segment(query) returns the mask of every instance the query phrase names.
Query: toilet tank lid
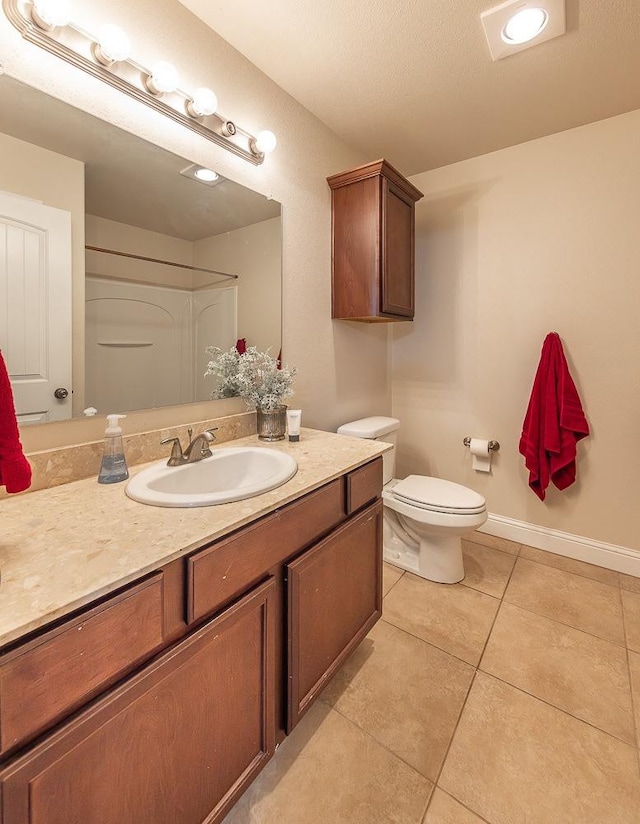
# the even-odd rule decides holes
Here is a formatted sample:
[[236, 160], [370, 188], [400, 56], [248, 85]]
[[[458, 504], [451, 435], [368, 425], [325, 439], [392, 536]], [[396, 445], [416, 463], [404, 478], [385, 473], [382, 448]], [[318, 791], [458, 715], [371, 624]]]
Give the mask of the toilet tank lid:
[[337, 430], [338, 434], [348, 435], [354, 437], [369, 439], [374, 439], [399, 429], [400, 423], [398, 419], [390, 417], [378, 416], [372, 416], [341, 425]]

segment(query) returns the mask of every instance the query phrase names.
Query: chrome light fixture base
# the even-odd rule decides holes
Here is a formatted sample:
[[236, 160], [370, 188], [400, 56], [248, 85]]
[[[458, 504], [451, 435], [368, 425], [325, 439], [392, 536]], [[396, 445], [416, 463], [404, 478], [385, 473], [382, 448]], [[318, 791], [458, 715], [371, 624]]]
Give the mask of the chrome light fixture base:
[[131, 58], [109, 62], [100, 58], [96, 49], [98, 38], [71, 22], [64, 26], [45, 27], [37, 22], [33, 14], [34, 3], [30, 0], [2, 0], [3, 9], [7, 18], [25, 39], [114, 87], [203, 137], [221, 146], [255, 165], [260, 165], [266, 156], [253, 148], [256, 138], [219, 113], [197, 117], [189, 113], [189, 105], [193, 96], [178, 88], [174, 91], [157, 94], [150, 91], [147, 85], [151, 70], [141, 65]]

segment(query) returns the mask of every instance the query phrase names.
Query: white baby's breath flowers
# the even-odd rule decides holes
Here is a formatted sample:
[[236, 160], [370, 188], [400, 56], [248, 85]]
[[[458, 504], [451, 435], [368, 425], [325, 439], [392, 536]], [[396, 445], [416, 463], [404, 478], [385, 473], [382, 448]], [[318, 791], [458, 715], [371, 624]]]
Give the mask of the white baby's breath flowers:
[[293, 394], [292, 384], [296, 371], [295, 367], [278, 369], [277, 360], [269, 355], [269, 351], [261, 352], [255, 347], [249, 347], [241, 356], [234, 347], [227, 351], [214, 347], [207, 347], [206, 352], [213, 357], [206, 368], [205, 377], [213, 375], [218, 378], [218, 384], [211, 394], [211, 398], [223, 398], [235, 396], [241, 396], [250, 408], [258, 408], [264, 411], [274, 410], [286, 398]]

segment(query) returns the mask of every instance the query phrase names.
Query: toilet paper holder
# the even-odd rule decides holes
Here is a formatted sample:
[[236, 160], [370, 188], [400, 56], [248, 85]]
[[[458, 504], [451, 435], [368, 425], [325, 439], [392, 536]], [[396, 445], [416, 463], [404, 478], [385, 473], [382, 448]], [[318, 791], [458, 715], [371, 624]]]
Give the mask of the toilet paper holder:
[[[500, 445], [498, 441], [494, 440], [489, 440], [488, 445], [488, 449], [491, 451], [499, 451]], [[464, 446], [469, 447], [471, 443], [471, 437], [468, 436], [463, 439]]]

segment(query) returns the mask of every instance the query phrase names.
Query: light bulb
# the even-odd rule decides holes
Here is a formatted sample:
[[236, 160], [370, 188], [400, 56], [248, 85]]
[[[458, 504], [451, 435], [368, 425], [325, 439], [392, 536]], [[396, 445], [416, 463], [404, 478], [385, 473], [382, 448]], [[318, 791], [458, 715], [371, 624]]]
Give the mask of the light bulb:
[[151, 92], [155, 94], [170, 93], [176, 90], [179, 84], [179, 75], [175, 67], [166, 61], [160, 61], [153, 66], [150, 75], [146, 79], [147, 86]]
[[70, 0], [34, 0], [32, 11], [32, 17], [38, 26], [46, 30], [50, 30], [56, 27], [68, 25], [71, 20], [72, 12]]
[[98, 61], [106, 65], [110, 65], [115, 62], [127, 60], [130, 55], [131, 49], [131, 43], [129, 38], [125, 32], [118, 26], [111, 24], [106, 24], [100, 30], [98, 41], [94, 49], [94, 53]]
[[208, 116], [214, 114], [217, 108], [218, 103], [217, 98], [214, 92], [206, 87], [202, 87], [195, 91], [192, 98], [187, 104], [188, 113], [195, 117]]
[[251, 141], [251, 149], [260, 154], [264, 154], [272, 152], [275, 148], [277, 143], [276, 136], [270, 131], [264, 130], [259, 132], [256, 138]]
[[530, 41], [542, 32], [546, 26], [549, 18], [547, 12], [541, 8], [525, 8], [513, 15], [509, 20], [504, 27], [501, 35], [504, 42], [513, 45], [517, 45]]
[[194, 172], [194, 176], [200, 180], [206, 182], [212, 182], [218, 179], [218, 174], [214, 171], [210, 169], [206, 168], [199, 168]]

